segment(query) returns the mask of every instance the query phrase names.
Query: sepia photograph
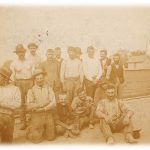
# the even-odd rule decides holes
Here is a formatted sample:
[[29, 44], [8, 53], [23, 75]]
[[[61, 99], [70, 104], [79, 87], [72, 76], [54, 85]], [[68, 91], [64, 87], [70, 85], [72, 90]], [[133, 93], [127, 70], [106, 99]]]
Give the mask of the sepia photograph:
[[7, 144], [47, 144], [51, 145], [66, 144], [93, 144], [104, 145], [132, 144], [136, 145], [145, 144], [150, 144], [150, 77], [150, 6], [103, 6], [99, 5], [91, 6], [86, 6], [82, 5], [74, 6], [31, 5], [26, 6], [22, 5], [0, 5], [0, 145]]

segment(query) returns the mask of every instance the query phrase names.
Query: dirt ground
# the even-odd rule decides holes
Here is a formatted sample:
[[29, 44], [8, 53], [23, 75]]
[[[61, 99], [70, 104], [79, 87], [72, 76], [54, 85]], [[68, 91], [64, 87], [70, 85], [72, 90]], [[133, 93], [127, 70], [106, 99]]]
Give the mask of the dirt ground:
[[[141, 133], [141, 137], [138, 144], [149, 144], [150, 142], [150, 129], [149, 131], [150, 123], [150, 116], [149, 118], [150, 111], [150, 96], [148, 97], [135, 98], [132, 100], [128, 100], [127, 102], [130, 108], [130, 105], [136, 112], [134, 113], [141, 114], [133, 121], [135, 121], [135, 125], [138, 125], [139, 128], [142, 128]], [[66, 138], [62, 136], [58, 137], [53, 141], [43, 141], [41, 144], [82, 144], [104, 144], [105, 142], [105, 140], [101, 132], [100, 131], [99, 126], [97, 123], [94, 128], [94, 129], [85, 128], [78, 137], [72, 138]], [[16, 124], [14, 134], [14, 144], [30, 144], [30, 142], [25, 139], [25, 131], [23, 131], [19, 130], [19, 124]], [[115, 141], [118, 144], [124, 144], [124, 138], [123, 134], [119, 133], [115, 133], [114, 135]]]

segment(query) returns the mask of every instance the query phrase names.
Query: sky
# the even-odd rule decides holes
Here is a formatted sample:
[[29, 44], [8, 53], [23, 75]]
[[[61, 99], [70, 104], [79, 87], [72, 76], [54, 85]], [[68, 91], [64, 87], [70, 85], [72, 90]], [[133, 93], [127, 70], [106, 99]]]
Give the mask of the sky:
[[15, 58], [14, 50], [16, 45], [22, 43], [27, 49], [27, 44], [31, 42], [36, 42], [39, 46], [38, 53], [44, 57], [45, 55], [45, 51], [49, 48], [61, 47], [63, 52], [63, 56], [66, 57], [66, 51], [68, 46], [76, 46], [81, 47], [83, 53], [86, 52], [87, 47], [91, 45], [94, 46], [97, 52], [102, 48], [106, 48], [110, 56], [114, 51], [119, 49], [136, 50], [140, 49], [143, 50], [145, 49], [147, 44], [148, 53], [150, 53], [150, 7], [134, 7], [128, 6], [124, 7], [120, 6], [117, 7], [113, 6], [109, 7], [99, 6], [93, 6], [89, 7], [85, 6], [78, 6], [74, 7], [70, 6], [67, 7], [63, 6], [55, 6], [25, 7], [18, 6], [8, 7], [4, 7], [0, 6], [0, 30], [1, 28], [0, 37], [0, 63], [4, 62], [5, 60]]

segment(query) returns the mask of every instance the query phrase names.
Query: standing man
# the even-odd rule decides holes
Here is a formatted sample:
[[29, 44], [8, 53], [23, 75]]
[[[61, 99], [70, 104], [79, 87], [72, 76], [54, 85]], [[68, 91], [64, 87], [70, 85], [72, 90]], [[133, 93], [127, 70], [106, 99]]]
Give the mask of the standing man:
[[45, 73], [40, 69], [35, 69], [33, 76], [33, 78], [35, 85], [28, 91], [27, 98], [27, 108], [31, 113], [31, 118], [27, 131], [27, 137], [30, 141], [34, 143], [38, 143], [45, 139], [50, 141], [54, 139], [55, 137], [55, 128], [53, 115], [53, 111], [52, 111], [56, 106], [55, 94], [54, 93], [52, 89], [49, 85], [45, 83]]
[[68, 59], [63, 61], [61, 67], [60, 75], [61, 81], [62, 82], [64, 91], [66, 90], [67, 92], [69, 103], [71, 106], [71, 103], [73, 99], [73, 98], [76, 94], [77, 89], [82, 86], [83, 80], [83, 73], [82, 68], [81, 61], [76, 58], [76, 53], [74, 48], [73, 47], [69, 47], [68, 49], [68, 53], [69, 57]]
[[113, 55], [113, 61], [111, 65], [109, 66], [108, 70], [107, 74], [108, 73], [106, 78], [112, 83], [116, 85], [117, 91], [117, 96], [120, 98], [122, 98], [123, 92], [124, 74], [124, 69], [123, 65], [120, 61], [120, 55], [117, 53]]
[[132, 134], [133, 130], [132, 123], [132, 117], [134, 113], [124, 104], [124, 102], [117, 99], [116, 94], [116, 89], [114, 85], [113, 84], [109, 84], [106, 91], [107, 98], [100, 101], [99, 102], [96, 111], [97, 116], [100, 118], [100, 126], [101, 130], [105, 137], [108, 144], [112, 144], [114, 143], [113, 132], [121, 132], [123, 129], [124, 133], [125, 139], [127, 143], [133, 143], [138, 142], [133, 138]]
[[82, 52], [80, 47], [75, 47], [76, 54], [76, 58], [82, 61], [81, 54], [82, 56]]
[[41, 57], [36, 53], [38, 48], [38, 47], [39, 46], [34, 43], [30, 43], [28, 44], [28, 48], [30, 52], [30, 53], [28, 57], [28, 58], [32, 63], [35, 68], [41, 63]]
[[107, 50], [106, 49], [102, 49], [100, 52], [100, 59], [101, 67], [103, 71], [102, 76], [105, 77], [106, 77], [107, 70], [109, 65], [111, 64], [111, 60], [107, 57]]
[[12, 71], [11, 80], [15, 82], [16, 86], [18, 86], [21, 92], [21, 100], [22, 98], [21, 105], [21, 118], [22, 125], [20, 129], [24, 130], [26, 127], [26, 97], [28, 90], [32, 87], [33, 83], [32, 78], [31, 80], [32, 76], [33, 66], [31, 62], [25, 58], [26, 49], [24, 48], [22, 44], [18, 44], [16, 47], [16, 50], [13, 52], [17, 54], [18, 59], [12, 62], [11, 66], [10, 67]]
[[55, 58], [55, 53], [53, 49], [48, 49], [46, 53], [47, 59], [48, 60], [46, 60], [40, 64], [40, 68], [45, 72], [46, 72], [46, 80], [47, 82], [55, 92], [56, 90], [60, 85], [59, 70], [59, 64]]
[[13, 141], [14, 124], [15, 120], [14, 115], [15, 109], [19, 108], [21, 105], [21, 96], [19, 88], [11, 84], [9, 84], [9, 82], [11, 74], [10, 70], [8, 70], [8, 68], [1, 67], [3, 68], [0, 68], [0, 103], [0, 127], [1, 139], [1, 143], [12, 143]]
[[93, 98], [94, 98], [94, 96], [98, 80], [99, 80], [102, 74], [102, 69], [100, 63], [100, 61], [99, 60], [95, 58], [95, 51], [94, 47], [90, 46], [87, 49], [87, 57], [83, 59], [83, 72], [85, 77], [85, 81], [84, 81], [86, 89], [86, 91], [87, 95]]

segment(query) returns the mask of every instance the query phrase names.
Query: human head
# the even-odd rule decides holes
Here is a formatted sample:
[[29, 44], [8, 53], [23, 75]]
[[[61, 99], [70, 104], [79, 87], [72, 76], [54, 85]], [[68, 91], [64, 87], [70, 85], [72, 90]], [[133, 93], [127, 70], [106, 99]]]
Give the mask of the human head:
[[74, 47], [68, 47], [68, 52], [69, 58], [73, 59], [76, 58], [76, 52]]
[[65, 91], [63, 91], [59, 93], [58, 99], [58, 103], [62, 105], [66, 105], [67, 103], [67, 92]]
[[87, 49], [87, 53], [90, 58], [93, 58], [95, 54], [95, 48], [93, 46], [89, 46]]
[[107, 98], [110, 100], [114, 100], [116, 97], [116, 89], [115, 85], [110, 83], [111, 84], [108, 84], [106, 91]]
[[55, 50], [55, 54], [56, 58], [59, 58], [57, 59], [61, 58], [61, 48], [60, 47], [56, 47]]
[[53, 49], [48, 49], [46, 53], [47, 59], [48, 60], [53, 60], [55, 57], [55, 53]]
[[103, 60], [107, 58], [107, 50], [106, 49], [102, 49], [101, 51], [100, 49], [100, 58]]
[[81, 48], [79, 47], [75, 47], [76, 55], [76, 57], [80, 59], [82, 52], [81, 53]]
[[77, 88], [77, 95], [80, 99], [81, 100], [85, 100], [86, 98], [86, 94], [84, 89], [83, 88], [79, 88], [78, 90]]
[[40, 69], [35, 69], [32, 77], [36, 85], [43, 87], [42, 86], [44, 85], [45, 81], [45, 77], [46, 73], [42, 71], [44, 70]]
[[38, 47], [39, 46], [34, 43], [29, 43], [28, 46], [28, 48], [31, 54], [34, 55], [35, 55], [38, 48]]
[[118, 64], [120, 61], [120, 55], [121, 54], [117, 53], [113, 55], [113, 60], [115, 64]]
[[26, 49], [24, 48], [22, 44], [18, 44], [16, 47], [16, 50], [13, 52], [16, 53], [16, 54], [20, 60], [24, 60], [25, 58]]
[[12, 73], [10, 69], [8, 71], [8, 68], [7, 68], [3, 66], [3, 67], [0, 68], [0, 86], [3, 86], [8, 84], [10, 79], [11, 73]]

